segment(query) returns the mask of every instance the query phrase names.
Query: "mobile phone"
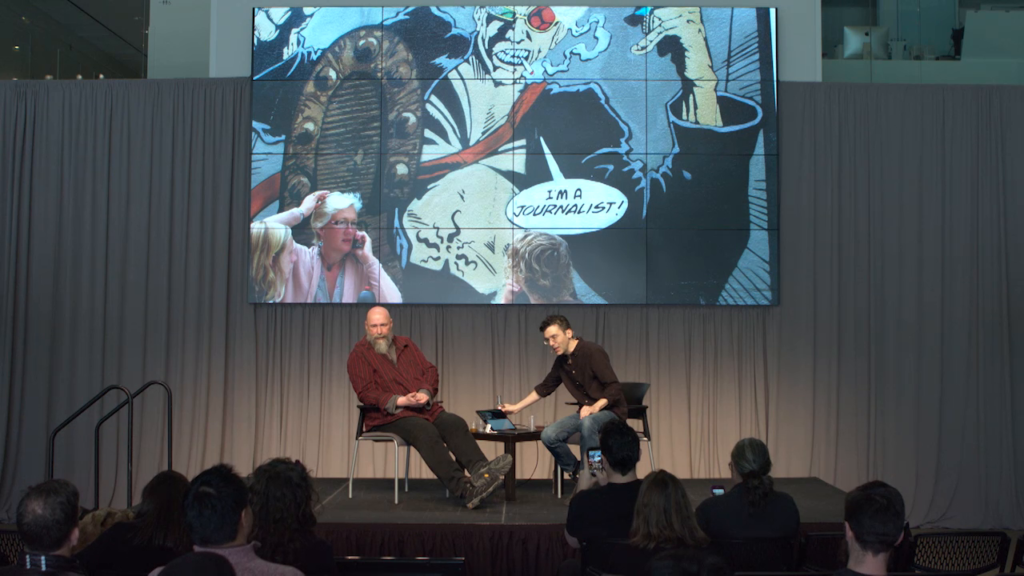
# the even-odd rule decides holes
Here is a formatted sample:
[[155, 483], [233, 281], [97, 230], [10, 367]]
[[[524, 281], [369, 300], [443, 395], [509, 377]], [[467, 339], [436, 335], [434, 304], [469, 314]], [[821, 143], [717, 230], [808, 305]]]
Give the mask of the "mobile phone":
[[588, 467], [592, 474], [597, 471], [603, 471], [602, 453], [601, 453], [600, 449], [590, 449], [587, 454], [588, 462]]
[[360, 240], [358, 235], [353, 239], [352, 248], [353, 250], [360, 249], [364, 248], [364, 243]]
[[722, 485], [712, 485], [711, 488], [711, 496], [719, 496], [724, 495], [725, 491], [725, 487]]

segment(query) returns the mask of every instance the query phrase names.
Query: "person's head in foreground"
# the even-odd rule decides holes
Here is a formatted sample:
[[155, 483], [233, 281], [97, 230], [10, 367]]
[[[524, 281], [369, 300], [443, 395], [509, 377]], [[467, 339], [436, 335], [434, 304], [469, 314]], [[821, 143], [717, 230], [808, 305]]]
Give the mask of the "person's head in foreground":
[[300, 562], [299, 554], [307, 543], [315, 539], [313, 529], [317, 522], [313, 511], [316, 494], [309, 472], [302, 463], [288, 458], [275, 458], [259, 466], [252, 474], [250, 485], [250, 501], [254, 522], [251, 539], [260, 543], [257, 553], [261, 558], [275, 563], [295, 566]]
[[78, 541], [79, 495], [77, 488], [67, 480], [51, 479], [28, 488], [18, 504], [16, 515], [17, 527], [26, 551], [31, 554], [44, 555], [70, 556], [70, 551]]
[[692, 506], [682, 482], [672, 474], [664, 470], [656, 470], [646, 476], [641, 486], [635, 508], [633, 524], [630, 533], [630, 542], [635, 546], [646, 549], [663, 548], [699, 548], [705, 546], [707, 541], [696, 522]]
[[517, 234], [506, 254], [506, 280], [512, 282], [515, 287], [523, 289], [532, 303], [556, 303], [573, 301], [575, 297], [570, 250], [565, 240], [558, 236], [542, 232], [528, 230]]
[[887, 574], [887, 564], [889, 556], [902, 539], [905, 516], [904, 502], [900, 492], [887, 483], [875, 480], [862, 485], [847, 494], [845, 501], [844, 520], [846, 540], [849, 552], [848, 569], [864, 574], [881, 575]]
[[597, 473], [598, 480], [602, 485], [611, 482], [636, 480], [635, 474], [636, 466], [640, 458], [640, 444], [636, 431], [623, 420], [616, 418], [602, 425], [599, 431], [599, 444], [602, 456], [603, 471]]
[[141, 502], [136, 513], [135, 520], [139, 527], [134, 539], [139, 544], [169, 549], [181, 553], [190, 552], [192, 544], [185, 520], [184, 504], [190, 487], [188, 479], [180, 473], [172, 470], [159, 472], [144, 488]]
[[160, 573], [161, 576], [236, 576], [235, 571], [229, 560], [222, 555], [210, 552], [193, 552], [184, 555], [167, 564]]
[[729, 466], [734, 483], [743, 483], [746, 489], [747, 498], [750, 509], [760, 508], [774, 489], [773, 480], [770, 475], [772, 464], [768, 449], [764, 442], [756, 438], [743, 438], [737, 442], [731, 453]]
[[733, 576], [733, 572], [727, 563], [719, 557], [701, 550], [683, 547], [664, 551], [656, 555], [648, 564], [646, 575], [651, 576]]
[[242, 478], [228, 464], [218, 464], [202, 472], [192, 480], [185, 504], [186, 523], [194, 544], [198, 546], [212, 548], [245, 545], [252, 527], [252, 513], [248, 503], [248, 491]]
[[251, 267], [250, 276], [253, 280], [257, 302], [279, 302], [284, 295], [286, 284], [291, 274], [292, 266], [297, 258], [294, 248], [291, 229], [283, 224], [268, 222], [256, 222], [250, 225], [251, 257]]
[[392, 342], [394, 337], [392, 332], [393, 322], [387, 309], [381, 306], [375, 306], [368, 311], [365, 323], [366, 337], [367, 341], [371, 344], [376, 352], [380, 354], [386, 354]]

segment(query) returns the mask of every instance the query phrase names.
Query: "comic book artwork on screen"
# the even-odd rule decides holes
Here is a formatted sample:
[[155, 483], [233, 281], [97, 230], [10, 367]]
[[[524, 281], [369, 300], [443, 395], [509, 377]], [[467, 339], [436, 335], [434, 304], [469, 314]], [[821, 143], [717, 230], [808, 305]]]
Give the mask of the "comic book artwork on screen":
[[778, 299], [778, 176], [776, 99], [775, 14], [771, 8], [470, 6], [463, 7], [355, 8], [351, 7], [257, 8], [253, 13], [250, 301], [280, 303], [344, 303], [348, 302], [488, 304], [517, 303], [737, 305], [773, 305]]

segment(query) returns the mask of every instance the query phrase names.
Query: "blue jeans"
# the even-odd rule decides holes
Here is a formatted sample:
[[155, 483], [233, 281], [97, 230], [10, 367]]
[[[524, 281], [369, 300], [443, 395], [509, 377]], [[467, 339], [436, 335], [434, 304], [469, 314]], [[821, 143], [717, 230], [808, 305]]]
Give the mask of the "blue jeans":
[[615, 413], [609, 410], [603, 410], [580, 420], [578, 412], [563, 418], [544, 428], [541, 434], [541, 440], [545, 447], [551, 452], [557, 465], [567, 473], [571, 474], [579, 462], [565, 441], [576, 432], [580, 432], [580, 441], [581, 459], [589, 449], [599, 449], [599, 432], [602, 425], [618, 417]]

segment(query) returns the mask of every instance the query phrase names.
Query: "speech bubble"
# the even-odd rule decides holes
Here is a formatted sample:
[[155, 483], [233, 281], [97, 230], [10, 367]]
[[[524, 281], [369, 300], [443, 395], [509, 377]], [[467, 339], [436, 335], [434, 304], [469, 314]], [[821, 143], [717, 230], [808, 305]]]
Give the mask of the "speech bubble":
[[617, 189], [601, 182], [575, 178], [565, 179], [545, 143], [541, 138], [541, 142], [552, 177], [551, 181], [535, 185], [517, 194], [507, 203], [505, 211], [506, 218], [515, 225], [521, 228], [561, 235], [572, 235], [588, 233], [610, 226], [622, 218], [628, 207], [628, 199]]

